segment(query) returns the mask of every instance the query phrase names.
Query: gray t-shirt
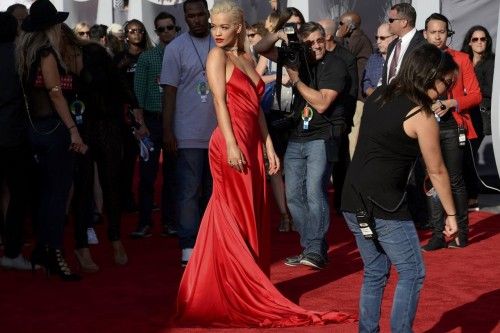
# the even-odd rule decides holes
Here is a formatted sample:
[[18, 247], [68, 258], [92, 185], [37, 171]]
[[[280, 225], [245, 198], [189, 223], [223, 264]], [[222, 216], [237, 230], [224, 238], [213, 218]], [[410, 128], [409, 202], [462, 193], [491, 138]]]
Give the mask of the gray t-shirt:
[[176, 104], [174, 119], [174, 132], [177, 140], [178, 148], [207, 148], [212, 133], [216, 126], [216, 119], [212, 96], [209, 91], [205, 67], [208, 54], [211, 48], [215, 47], [215, 43], [210, 35], [204, 38], [197, 38], [186, 32], [179, 36], [166, 46], [164, 55], [160, 80], [160, 85], [169, 85], [177, 87]]

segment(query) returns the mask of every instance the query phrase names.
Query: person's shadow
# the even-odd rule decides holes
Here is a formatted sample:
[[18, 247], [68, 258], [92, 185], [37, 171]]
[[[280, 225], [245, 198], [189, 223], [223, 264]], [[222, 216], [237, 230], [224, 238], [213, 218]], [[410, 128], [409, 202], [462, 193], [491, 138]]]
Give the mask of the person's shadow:
[[496, 328], [500, 320], [500, 312], [497, 310], [500, 303], [500, 289], [497, 289], [479, 296], [475, 301], [461, 305], [444, 313], [439, 321], [430, 329], [424, 332], [427, 333], [434, 333], [449, 332], [459, 328], [461, 333], [475, 333], [480, 332], [484, 333], [491, 332]]
[[362, 261], [354, 239], [346, 243], [329, 251], [329, 256], [330, 262], [326, 269], [319, 271], [311, 270], [312, 274], [297, 277], [277, 283], [276, 286], [284, 295], [294, 303], [298, 304], [301, 296], [307, 292], [321, 287], [348, 275], [358, 272], [363, 269]]

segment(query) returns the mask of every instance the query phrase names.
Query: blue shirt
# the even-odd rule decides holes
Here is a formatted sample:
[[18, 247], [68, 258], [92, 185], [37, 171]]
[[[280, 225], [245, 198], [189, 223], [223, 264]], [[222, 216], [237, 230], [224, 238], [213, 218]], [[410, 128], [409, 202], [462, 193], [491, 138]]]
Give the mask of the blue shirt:
[[383, 70], [384, 63], [385, 61], [382, 55], [378, 52], [372, 54], [368, 59], [363, 75], [361, 85], [364, 94], [369, 87], [374, 89], [379, 86], [381, 81]]

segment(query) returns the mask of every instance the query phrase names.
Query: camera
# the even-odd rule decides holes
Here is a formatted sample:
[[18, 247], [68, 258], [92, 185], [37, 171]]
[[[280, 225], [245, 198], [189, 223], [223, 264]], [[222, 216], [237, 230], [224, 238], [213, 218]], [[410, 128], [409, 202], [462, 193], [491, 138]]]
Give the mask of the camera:
[[278, 50], [278, 63], [283, 65], [287, 67], [298, 68], [301, 62], [307, 60], [308, 47], [304, 44], [300, 42], [298, 37], [297, 30], [297, 25], [294, 23], [286, 23], [283, 28], [283, 30], [287, 36], [288, 44], [284, 43], [282, 45]]

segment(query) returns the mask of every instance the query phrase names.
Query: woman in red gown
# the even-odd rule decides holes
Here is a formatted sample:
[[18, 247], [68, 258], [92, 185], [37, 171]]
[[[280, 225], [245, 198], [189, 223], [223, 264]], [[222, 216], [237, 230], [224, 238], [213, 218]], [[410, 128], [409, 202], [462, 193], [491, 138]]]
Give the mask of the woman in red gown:
[[243, 52], [244, 38], [243, 12], [233, 1], [223, 1], [215, 4], [211, 11], [211, 32], [218, 47], [210, 51], [206, 66], [209, 85], [213, 95], [218, 125], [212, 136], [209, 147], [210, 166], [213, 178], [213, 193], [203, 217], [193, 253], [186, 268], [179, 289], [177, 304], [177, 322], [184, 326], [254, 327], [277, 327], [298, 326], [329, 322], [340, 322], [352, 319], [349, 315], [338, 312], [319, 313], [305, 310], [285, 298], [274, 286], [269, 279], [269, 227], [263, 149], [264, 143], [270, 164], [269, 173], [274, 175], [279, 169], [279, 161], [274, 150], [259, 103], [264, 87], [249, 55]]

